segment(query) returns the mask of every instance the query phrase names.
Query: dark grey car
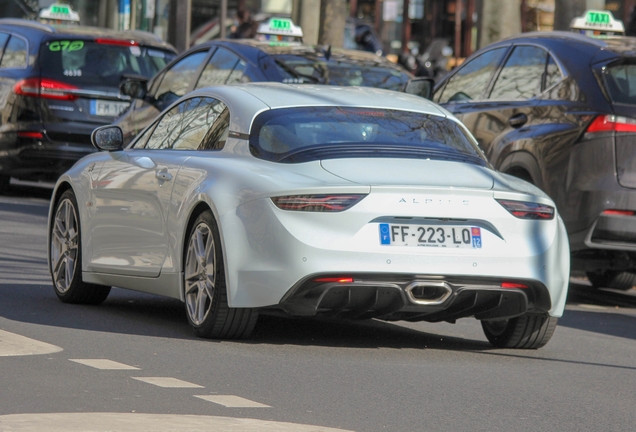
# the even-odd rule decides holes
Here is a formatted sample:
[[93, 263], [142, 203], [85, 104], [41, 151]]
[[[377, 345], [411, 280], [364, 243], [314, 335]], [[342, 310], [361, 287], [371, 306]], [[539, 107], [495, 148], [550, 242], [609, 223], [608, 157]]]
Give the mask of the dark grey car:
[[492, 164], [499, 170], [518, 176], [540, 187], [555, 200], [569, 233], [573, 269], [584, 270], [594, 286], [630, 289], [636, 282], [636, 38], [618, 37], [595, 39], [574, 33], [553, 32], [549, 33], [528, 33], [496, 43], [475, 53], [459, 68], [445, 78], [435, 89], [434, 99], [462, 120], [475, 136]]
[[32, 21], [15, 19], [0, 19], [0, 189], [8, 186], [10, 177], [31, 180], [54, 180], [81, 157], [95, 150], [90, 141], [90, 135], [95, 128], [112, 122], [130, 103], [130, 98], [121, 94], [119, 90], [120, 80], [128, 75], [150, 78], [176, 56], [175, 49], [149, 33], [132, 31], [120, 32], [104, 29], [76, 26], [51, 26]]

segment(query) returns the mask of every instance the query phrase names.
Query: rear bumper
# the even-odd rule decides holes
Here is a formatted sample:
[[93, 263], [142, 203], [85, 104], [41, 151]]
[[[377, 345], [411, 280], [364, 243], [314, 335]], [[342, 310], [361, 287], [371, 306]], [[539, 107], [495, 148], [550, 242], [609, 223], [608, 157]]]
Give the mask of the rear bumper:
[[359, 274], [344, 282], [320, 282], [320, 277], [314, 276], [303, 281], [290, 290], [277, 307], [289, 314], [299, 316], [324, 315], [358, 319], [377, 318], [388, 320], [430, 321], [453, 321], [460, 318], [473, 316], [478, 319], [505, 319], [515, 317], [528, 312], [548, 312], [551, 307], [550, 295], [545, 285], [532, 281], [522, 281], [528, 288], [501, 288], [502, 280], [495, 278], [469, 278], [453, 277], [433, 279], [415, 275], [367, 274]]
[[[570, 240], [570, 247], [573, 252], [582, 252], [592, 250], [636, 251], [636, 217], [612, 215], [603, 215], [604, 210], [636, 210], [636, 190], [619, 184], [619, 177], [625, 183], [630, 177], [624, 172], [617, 172], [617, 168], [624, 167], [626, 162], [617, 164], [613, 135], [602, 135], [591, 139], [586, 138], [572, 147], [567, 175], [558, 192], [553, 191], [557, 204], [566, 224]], [[623, 150], [621, 157], [628, 158]], [[635, 153], [630, 159], [636, 159]]]
[[586, 246], [573, 252], [572, 269], [587, 271], [599, 271], [608, 270], [636, 272], [636, 216], [612, 215], [601, 214], [594, 223], [591, 228], [571, 239]]
[[16, 137], [12, 145], [2, 146], [0, 150], [0, 173], [25, 180], [55, 180], [78, 160], [95, 151], [93, 146], [84, 142], [60, 141], [52, 141], [45, 133], [42, 139]]

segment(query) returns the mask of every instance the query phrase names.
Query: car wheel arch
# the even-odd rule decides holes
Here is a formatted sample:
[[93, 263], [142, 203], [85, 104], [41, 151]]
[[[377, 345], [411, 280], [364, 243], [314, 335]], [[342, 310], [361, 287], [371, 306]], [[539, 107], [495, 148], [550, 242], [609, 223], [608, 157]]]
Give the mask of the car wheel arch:
[[506, 173], [530, 182], [544, 191], [543, 179], [538, 161], [531, 153], [524, 151], [516, 151], [506, 156], [505, 159], [496, 167], [500, 171]]
[[[179, 260], [179, 271], [184, 272], [188, 243], [187, 237], [199, 216], [207, 211], [210, 211], [219, 231], [220, 245], [222, 251], [224, 255], [226, 254], [225, 241], [221, 227], [221, 221], [217, 210], [213, 204], [205, 200], [201, 200], [193, 204], [187, 218], [187, 222], [183, 227], [181, 239]], [[230, 295], [229, 272], [227, 260], [225, 258], [223, 264], [226, 277], [226, 288], [228, 291], [228, 296]]]
[[[184, 227], [182, 234], [182, 239], [184, 239], [190, 231], [194, 223], [198, 216], [208, 210], [212, 212], [218, 223], [218, 219], [209, 205], [204, 201], [198, 201], [192, 208], [186, 220], [188, 221]], [[181, 245], [182, 252], [180, 267], [183, 271], [184, 266], [186, 249], [186, 245], [185, 241]]]
[[[65, 181], [58, 184], [53, 193], [51, 197], [50, 204], [50, 208], [53, 209], [57, 208], [58, 203], [62, 195], [68, 190], [73, 190], [72, 186], [69, 182]], [[47, 232], [50, 232], [52, 223], [52, 219], [50, 217], [49, 219], [47, 228]], [[50, 238], [47, 241], [47, 257], [50, 253]], [[50, 262], [49, 265], [50, 268]]]
[[[187, 246], [186, 237], [190, 231], [196, 220], [201, 214], [207, 211], [211, 212], [219, 230], [219, 234], [221, 242], [221, 246], [225, 251], [225, 244], [221, 228], [221, 224], [219, 215], [214, 205], [206, 200], [201, 200], [193, 204], [186, 219], [187, 223], [182, 227], [182, 231], [180, 247], [179, 266], [180, 271], [184, 270], [186, 250]], [[227, 263], [224, 264], [227, 268]]]

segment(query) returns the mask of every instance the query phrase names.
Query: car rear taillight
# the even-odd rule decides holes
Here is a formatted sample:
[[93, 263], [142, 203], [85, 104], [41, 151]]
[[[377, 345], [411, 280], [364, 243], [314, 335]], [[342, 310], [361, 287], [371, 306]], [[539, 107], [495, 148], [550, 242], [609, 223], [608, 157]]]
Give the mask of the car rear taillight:
[[608, 215], [627, 216], [634, 216], [636, 213], [635, 211], [609, 209], [602, 212], [603, 215]]
[[315, 277], [314, 282], [325, 283], [353, 283], [353, 278], [348, 276], [342, 276], [340, 277], [322, 277], [316, 278]]
[[40, 97], [48, 99], [63, 100], [74, 100], [79, 97], [72, 93], [73, 90], [79, 90], [75, 86], [51, 79], [43, 78], [27, 78], [16, 83], [13, 90], [15, 94], [33, 97]]
[[514, 216], [521, 219], [542, 220], [550, 220], [554, 218], [555, 210], [553, 207], [547, 205], [531, 202], [527, 202], [497, 199], [497, 202], [501, 205]]
[[502, 282], [501, 284], [501, 288], [510, 289], [525, 289], [529, 288], [528, 285], [523, 284], [519, 283], [509, 282]]
[[131, 40], [112, 39], [106, 38], [98, 38], [94, 41], [99, 44], [115, 45], [124, 46], [139, 46], [138, 42]]
[[21, 131], [20, 130], [17, 134], [19, 138], [38, 139], [43, 139], [44, 136], [42, 132]]
[[591, 122], [586, 131], [586, 133], [613, 132], [636, 132], [636, 119], [632, 119], [627, 117], [612, 115], [599, 115]]
[[338, 212], [346, 210], [350, 208], [364, 198], [367, 195], [357, 194], [340, 194], [328, 195], [299, 195], [275, 197], [271, 199], [277, 207], [283, 210], [319, 212]]

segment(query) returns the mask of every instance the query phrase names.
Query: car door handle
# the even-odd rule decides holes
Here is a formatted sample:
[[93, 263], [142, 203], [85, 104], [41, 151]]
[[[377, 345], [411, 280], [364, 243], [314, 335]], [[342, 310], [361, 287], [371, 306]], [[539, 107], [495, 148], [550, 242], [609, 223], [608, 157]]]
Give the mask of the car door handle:
[[166, 171], [165, 171], [161, 170], [163, 171], [157, 171], [155, 175], [157, 179], [164, 181], [170, 181], [173, 177], [171, 174]]
[[510, 126], [514, 128], [518, 128], [524, 125], [528, 121], [528, 117], [524, 114], [520, 113], [510, 117], [509, 122]]

